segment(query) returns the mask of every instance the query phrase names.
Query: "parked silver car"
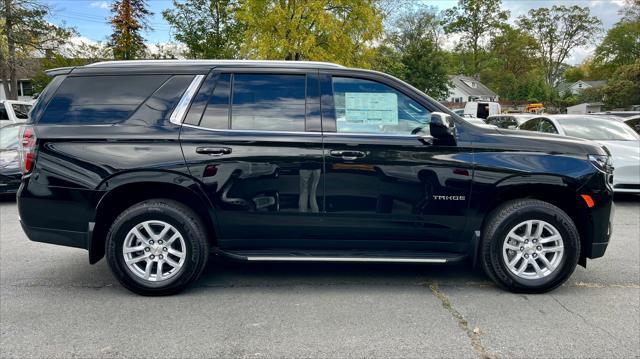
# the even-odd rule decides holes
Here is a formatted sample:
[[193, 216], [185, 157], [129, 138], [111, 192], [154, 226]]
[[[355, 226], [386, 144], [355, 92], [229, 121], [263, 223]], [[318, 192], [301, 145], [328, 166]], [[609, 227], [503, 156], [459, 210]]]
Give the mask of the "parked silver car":
[[626, 123], [595, 115], [547, 115], [536, 117], [525, 122], [519, 126], [519, 130], [535, 131], [592, 140], [604, 145], [611, 152], [614, 169], [613, 184], [615, 192], [640, 193], [640, 136], [630, 127]]

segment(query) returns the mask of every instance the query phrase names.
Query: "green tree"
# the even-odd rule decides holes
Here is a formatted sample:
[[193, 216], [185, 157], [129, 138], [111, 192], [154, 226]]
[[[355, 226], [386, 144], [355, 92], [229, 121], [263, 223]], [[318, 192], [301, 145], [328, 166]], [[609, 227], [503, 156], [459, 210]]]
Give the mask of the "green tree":
[[34, 1], [24, 0], [1, 0], [0, 5], [0, 76], [7, 99], [17, 99], [18, 93], [18, 87], [17, 70], [24, 65], [27, 59], [33, 57], [35, 53], [48, 51], [56, 48], [62, 44], [74, 33], [73, 29], [52, 25], [47, 19], [51, 12], [48, 6]]
[[570, 84], [573, 83], [577, 82], [577, 81], [586, 79], [587, 74], [585, 72], [584, 68], [580, 66], [576, 66], [568, 69], [564, 72], [564, 76], [565, 82]]
[[449, 82], [444, 61], [440, 55], [441, 51], [438, 46], [438, 40], [440, 25], [440, 19], [436, 16], [435, 9], [427, 7], [411, 13], [406, 14], [398, 19], [394, 31], [387, 35], [389, 41], [400, 55], [403, 71], [400, 77], [431, 96], [440, 99], [445, 98], [449, 92]]
[[472, 70], [474, 74], [479, 72], [482, 52], [483, 52], [482, 41], [491, 35], [495, 34], [502, 26], [509, 16], [509, 12], [501, 10], [501, 0], [459, 0], [457, 6], [444, 11], [445, 32], [450, 33], [456, 33], [462, 35], [461, 45], [471, 53], [472, 59]]
[[81, 42], [76, 44], [67, 44], [63, 53], [52, 51], [45, 57], [40, 60], [40, 71], [37, 72], [32, 79], [33, 89], [34, 93], [40, 93], [52, 79], [52, 78], [45, 73], [46, 70], [63, 67], [70, 67], [81, 66], [95, 62], [112, 58], [110, 50], [101, 43], [94, 44]]
[[313, 60], [337, 62], [349, 66], [369, 67], [375, 51], [370, 45], [372, 41], [378, 39], [382, 33], [382, 15], [375, 3], [368, 1], [338, 0], [244, 0], [238, 14], [238, 20], [246, 25], [246, 29], [241, 54], [246, 58], [296, 60]]
[[531, 9], [527, 15], [520, 16], [517, 22], [519, 27], [527, 32], [536, 39], [539, 44], [539, 56], [547, 85], [556, 86], [561, 78], [563, 70], [563, 63], [575, 47], [583, 46], [593, 41], [594, 36], [600, 31], [601, 21], [596, 17], [591, 15], [588, 7], [572, 6], [555, 6], [551, 8], [543, 8]]
[[603, 89], [604, 97], [604, 101], [608, 108], [623, 108], [640, 103], [640, 60], [637, 60], [634, 64], [620, 66], [610, 79], [607, 84]]
[[173, 1], [174, 9], [167, 9], [162, 12], [163, 16], [173, 29], [176, 40], [186, 45], [188, 49], [187, 55], [191, 58], [214, 59], [231, 59], [238, 58], [240, 49], [244, 34], [244, 24], [236, 20], [236, 15], [240, 5], [240, 1], [234, 0], [188, 0], [184, 2]]
[[611, 68], [616, 68], [620, 66], [634, 63], [640, 56], [640, 20], [634, 21], [621, 21], [614, 25], [607, 33], [601, 44], [596, 47], [594, 61], [599, 64]]
[[111, 8], [112, 16], [109, 20], [113, 29], [109, 44], [113, 51], [114, 59], [127, 60], [143, 57], [146, 52], [146, 47], [140, 31], [152, 29], [147, 22], [147, 17], [154, 14], [147, 9], [147, 5], [145, 0], [115, 0]]

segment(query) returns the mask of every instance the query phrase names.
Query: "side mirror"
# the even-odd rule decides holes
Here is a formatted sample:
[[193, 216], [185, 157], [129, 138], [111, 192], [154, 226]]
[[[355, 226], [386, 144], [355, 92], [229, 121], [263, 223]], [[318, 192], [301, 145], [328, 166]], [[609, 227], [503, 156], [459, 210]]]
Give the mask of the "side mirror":
[[442, 112], [431, 112], [430, 129], [430, 135], [434, 138], [436, 143], [444, 145], [455, 145], [455, 128], [454, 123], [450, 115]]

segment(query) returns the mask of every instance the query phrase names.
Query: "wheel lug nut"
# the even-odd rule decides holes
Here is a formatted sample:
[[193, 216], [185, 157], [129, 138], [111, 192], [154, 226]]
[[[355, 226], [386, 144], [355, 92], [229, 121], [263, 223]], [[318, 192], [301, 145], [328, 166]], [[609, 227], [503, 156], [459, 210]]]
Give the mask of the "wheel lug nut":
[[168, 248], [167, 247], [163, 247], [163, 251], [166, 251], [164, 252], [168, 251]]
[[153, 260], [155, 257], [153, 254], [152, 255], [151, 254], [149, 258]]
[[534, 238], [533, 243], [537, 243], [537, 240], [535, 239]]
[[525, 239], [524, 243], [528, 243], [528, 241], [529, 240]]
[[541, 250], [543, 248], [541, 246], [537, 246], [536, 248], [537, 250]]
[[524, 251], [524, 247], [523, 246], [519, 248], [521, 249], [519, 250]]
[[163, 241], [162, 240], [158, 240], [158, 244], [163, 244]]
[[530, 256], [527, 254], [525, 254], [524, 257], [527, 258]]
[[149, 244], [154, 244], [154, 241], [153, 240], [149, 240]]
[[145, 249], [144, 249], [147, 253], [148, 251], [149, 253], [150, 249], [149, 247], [145, 247]]
[[163, 255], [161, 253], [159, 256], [159, 259], [163, 259]]
[[535, 253], [532, 255], [535, 259], [537, 256], [537, 254]]

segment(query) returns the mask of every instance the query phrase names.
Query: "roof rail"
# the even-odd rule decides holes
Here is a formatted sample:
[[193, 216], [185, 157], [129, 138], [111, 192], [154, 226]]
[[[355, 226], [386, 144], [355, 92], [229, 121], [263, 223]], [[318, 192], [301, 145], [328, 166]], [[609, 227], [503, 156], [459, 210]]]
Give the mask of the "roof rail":
[[85, 67], [100, 67], [136, 65], [203, 65], [287, 65], [301, 65], [327, 67], [344, 68], [344, 66], [337, 64], [327, 62], [307, 61], [295, 61], [273, 60], [123, 60], [125, 61], [120, 60], [116, 61], [103, 61], [85, 65]]

